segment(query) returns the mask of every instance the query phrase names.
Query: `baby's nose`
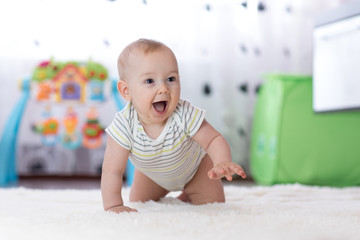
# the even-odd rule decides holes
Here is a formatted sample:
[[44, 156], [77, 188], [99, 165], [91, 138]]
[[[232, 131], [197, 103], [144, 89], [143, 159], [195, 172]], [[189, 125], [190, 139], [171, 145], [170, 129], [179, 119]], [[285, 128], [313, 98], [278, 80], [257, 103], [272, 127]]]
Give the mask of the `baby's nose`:
[[158, 93], [161, 94], [165, 94], [169, 93], [169, 91], [168, 87], [166, 83], [161, 83], [158, 88]]

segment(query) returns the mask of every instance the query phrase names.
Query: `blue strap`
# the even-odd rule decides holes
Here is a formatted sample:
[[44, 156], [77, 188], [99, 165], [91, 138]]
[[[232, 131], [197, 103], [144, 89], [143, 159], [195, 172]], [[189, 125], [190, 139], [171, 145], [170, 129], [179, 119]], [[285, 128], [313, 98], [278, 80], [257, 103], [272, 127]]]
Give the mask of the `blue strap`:
[[[118, 91], [117, 86], [117, 80], [112, 79], [112, 91], [115, 102], [117, 106], [118, 110], [121, 110], [124, 106], [121, 100], [121, 96]], [[126, 182], [128, 186], [131, 186], [134, 178], [134, 174], [135, 168], [131, 161], [129, 160], [128, 159], [126, 170]]]
[[17, 150], [16, 152], [18, 132], [25, 107], [30, 95], [30, 79], [26, 79], [22, 81], [22, 87], [23, 93], [20, 99], [15, 107], [12, 112], [5, 126], [0, 142], [0, 186], [5, 186], [9, 184], [17, 181], [16, 158]]

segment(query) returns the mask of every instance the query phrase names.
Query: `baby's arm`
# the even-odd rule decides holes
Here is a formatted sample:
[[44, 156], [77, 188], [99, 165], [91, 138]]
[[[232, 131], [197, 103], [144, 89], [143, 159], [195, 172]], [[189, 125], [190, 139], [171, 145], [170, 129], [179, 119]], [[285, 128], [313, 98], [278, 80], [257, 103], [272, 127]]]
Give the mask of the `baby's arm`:
[[123, 175], [125, 170], [128, 157], [129, 151], [122, 147], [109, 136], [107, 138], [107, 144], [105, 152], [104, 160], [102, 168], [101, 185], [101, 189], [103, 202], [103, 206], [106, 211], [121, 212], [133, 212], [137, 210], [130, 208], [123, 205], [123, 201], [121, 193], [123, 181]]
[[194, 136], [193, 139], [200, 144], [210, 157], [212, 159], [214, 167], [208, 172], [208, 177], [211, 179], [217, 179], [221, 178], [225, 176], [227, 180], [232, 181], [232, 174], [239, 174], [242, 178], [246, 178], [246, 174], [242, 168], [231, 160], [231, 153], [229, 145], [223, 136], [217, 131], [205, 120], [204, 120], [201, 126], [198, 131]]

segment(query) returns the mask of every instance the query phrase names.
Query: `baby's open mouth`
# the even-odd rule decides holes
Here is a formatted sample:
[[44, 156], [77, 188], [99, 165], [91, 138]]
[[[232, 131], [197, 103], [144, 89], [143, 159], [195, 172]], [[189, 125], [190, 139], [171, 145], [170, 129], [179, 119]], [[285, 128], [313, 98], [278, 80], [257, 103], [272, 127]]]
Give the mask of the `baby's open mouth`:
[[167, 106], [167, 101], [161, 101], [153, 103], [153, 105], [156, 111], [160, 112], [164, 112]]

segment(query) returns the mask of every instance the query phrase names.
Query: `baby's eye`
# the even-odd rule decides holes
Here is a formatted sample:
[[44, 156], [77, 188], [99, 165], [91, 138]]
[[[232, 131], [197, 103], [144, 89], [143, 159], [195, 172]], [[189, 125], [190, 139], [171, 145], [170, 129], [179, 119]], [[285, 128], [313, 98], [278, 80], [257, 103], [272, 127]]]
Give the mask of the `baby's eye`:
[[154, 82], [154, 80], [152, 79], [147, 79], [146, 78], [145, 83], [150, 84]]
[[169, 82], [173, 82], [176, 81], [176, 78], [174, 77], [170, 77], [167, 79]]

